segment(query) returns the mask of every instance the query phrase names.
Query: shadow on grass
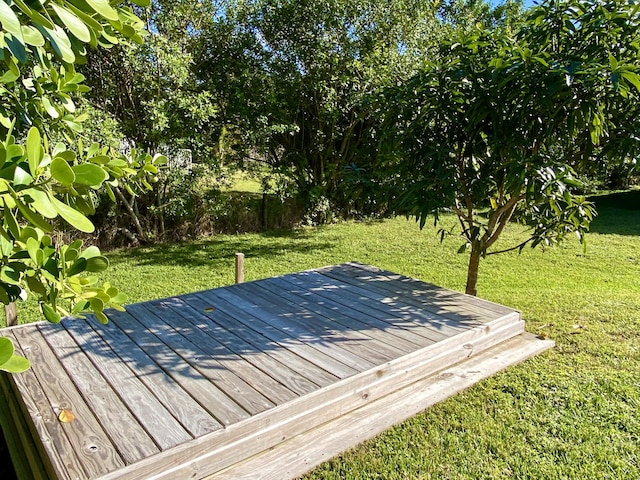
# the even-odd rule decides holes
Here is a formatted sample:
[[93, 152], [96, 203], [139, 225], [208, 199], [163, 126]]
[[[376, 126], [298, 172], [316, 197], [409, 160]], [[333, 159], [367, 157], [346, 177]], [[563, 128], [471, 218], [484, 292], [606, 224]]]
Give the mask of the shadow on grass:
[[128, 260], [133, 260], [139, 265], [178, 265], [188, 267], [194, 267], [217, 264], [219, 262], [227, 263], [229, 258], [238, 252], [244, 253], [246, 257], [257, 257], [269, 259], [286, 255], [290, 253], [309, 253], [333, 248], [335, 244], [331, 242], [318, 242], [311, 234], [300, 231], [280, 231], [253, 235], [245, 235], [232, 237], [226, 236], [220, 236], [200, 241], [164, 244], [148, 247], [133, 248], [110, 253], [111, 259]]
[[632, 190], [632, 191], [616, 193], [605, 195], [592, 197], [589, 199], [595, 202], [598, 215], [591, 224], [590, 232], [606, 234], [631, 235], [635, 236], [640, 235], [640, 190]]

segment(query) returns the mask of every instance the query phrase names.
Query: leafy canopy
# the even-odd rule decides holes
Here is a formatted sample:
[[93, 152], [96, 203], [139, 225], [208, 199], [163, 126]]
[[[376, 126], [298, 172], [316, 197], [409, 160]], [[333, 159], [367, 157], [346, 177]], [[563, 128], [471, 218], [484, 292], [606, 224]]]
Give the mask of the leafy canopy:
[[[108, 48], [125, 41], [142, 42], [143, 24], [128, 6], [105, 0], [38, 2], [14, 0], [0, 2], [0, 177], [0, 299], [5, 305], [27, 294], [36, 295], [46, 320], [57, 322], [63, 315], [93, 312], [100, 321], [108, 321], [102, 310], [108, 307], [120, 308], [125, 296], [107, 283], [98, 286], [96, 279], [84, 274], [103, 271], [109, 264], [96, 247], [83, 248], [80, 240], [67, 245], [54, 240], [51, 234], [60, 219], [82, 232], [90, 233], [95, 228], [87, 216], [94, 213], [94, 197], [97, 190], [103, 188], [113, 197], [112, 188], [120, 186], [132, 192], [149, 185], [147, 176], [157, 174], [157, 163], [163, 159], [134, 152], [129, 159], [97, 144], [85, 146], [77, 136], [82, 130], [83, 116], [76, 113], [75, 98], [89, 89], [83, 84], [84, 76], [76, 72], [75, 65], [83, 63], [90, 48]], [[0, 369], [16, 370], [26, 365], [13, 359], [13, 351], [3, 339], [0, 348]], [[148, 0], [134, 1], [140, 6], [148, 4]]]
[[[456, 212], [465, 242], [460, 251], [469, 251], [470, 257], [466, 292], [475, 295], [480, 257], [503, 251], [538, 245], [551, 245], [576, 232], [582, 241], [595, 212], [593, 206], [577, 193], [576, 166], [606, 156], [623, 157], [637, 153], [639, 120], [637, 113], [640, 85], [638, 69], [640, 15], [638, 7], [622, 1], [601, 2], [594, 0], [553, 0], [532, 9], [520, 25], [493, 28], [480, 25], [460, 31], [443, 45], [435, 61], [397, 88], [385, 90], [383, 108], [388, 109], [386, 136], [387, 153], [371, 175], [394, 211], [417, 218], [423, 226], [427, 218], [448, 209]], [[516, 218], [531, 225], [531, 236], [519, 245], [498, 249], [494, 246], [509, 221]]]

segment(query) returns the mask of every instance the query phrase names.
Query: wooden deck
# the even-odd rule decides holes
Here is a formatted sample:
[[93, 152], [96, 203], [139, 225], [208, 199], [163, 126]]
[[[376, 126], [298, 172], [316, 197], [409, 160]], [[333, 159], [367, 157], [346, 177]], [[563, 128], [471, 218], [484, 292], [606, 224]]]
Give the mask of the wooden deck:
[[[3, 429], [12, 449], [12, 457], [21, 478], [104, 479], [292, 478], [348, 448], [493, 373], [552, 346], [525, 333], [518, 311], [368, 266], [351, 263], [128, 306], [126, 313], [111, 310], [107, 327], [87, 320], [67, 319], [57, 325], [44, 322], [5, 329], [0, 332], [13, 340], [17, 351], [30, 359], [33, 367], [23, 374], [0, 376]], [[57, 418], [62, 408], [71, 411], [76, 419], [65, 424]]]

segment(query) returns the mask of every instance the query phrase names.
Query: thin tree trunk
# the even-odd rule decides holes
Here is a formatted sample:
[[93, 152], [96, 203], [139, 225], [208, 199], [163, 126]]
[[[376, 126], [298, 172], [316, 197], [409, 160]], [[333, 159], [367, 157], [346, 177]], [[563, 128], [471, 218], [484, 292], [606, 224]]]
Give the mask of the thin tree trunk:
[[125, 209], [132, 220], [136, 231], [140, 238], [140, 241], [146, 241], [146, 235], [140, 223], [139, 219], [134, 210], [130, 202], [126, 198], [118, 187], [113, 188], [116, 195], [124, 205]]
[[470, 295], [477, 296], [477, 286], [479, 267], [481, 255], [481, 252], [478, 246], [473, 242], [468, 267], [466, 287], [465, 293]]

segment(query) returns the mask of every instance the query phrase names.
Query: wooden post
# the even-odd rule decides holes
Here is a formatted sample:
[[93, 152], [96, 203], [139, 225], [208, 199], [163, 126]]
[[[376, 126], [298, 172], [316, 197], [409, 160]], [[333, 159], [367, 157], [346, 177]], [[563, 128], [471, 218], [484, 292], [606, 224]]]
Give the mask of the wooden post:
[[5, 310], [6, 326], [12, 326], [17, 325], [17, 311], [15, 302], [12, 302], [7, 305], [5, 305]]
[[236, 284], [244, 282], [244, 253], [235, 253], [235, 282]]

